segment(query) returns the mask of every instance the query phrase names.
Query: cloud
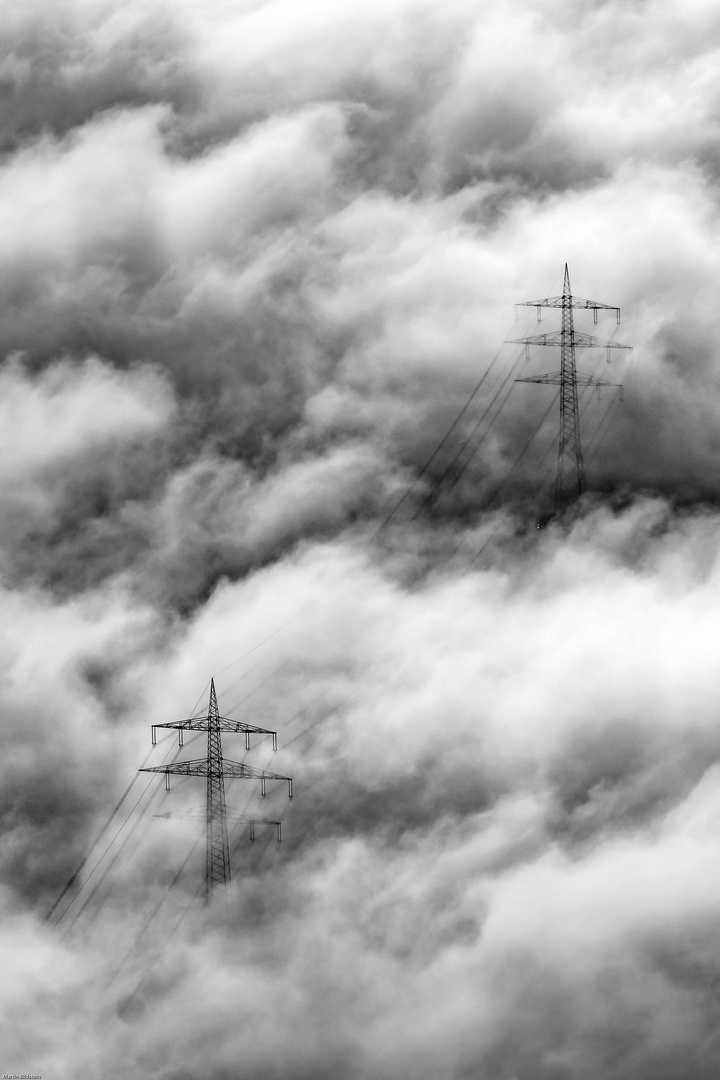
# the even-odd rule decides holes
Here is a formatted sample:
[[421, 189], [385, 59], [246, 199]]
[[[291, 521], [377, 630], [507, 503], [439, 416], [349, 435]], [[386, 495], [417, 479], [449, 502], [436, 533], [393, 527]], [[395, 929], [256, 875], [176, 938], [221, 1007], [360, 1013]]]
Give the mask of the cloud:
[[[2, 1068], [59, 1076], [248, 1077], [451, 1078], [652, 1080], [716, 1076], [718, 742], [714, 686], [719, 489], [714, 308], [718, 284], [717, 113], [713, 5], [582, 3], [570, 13], [552, 0], [482, 4], [405, 0], [380, 3], [125, 3], [10, 4], [0, 34], [0, 306], [0, 530], [3, 757], [0, 809], [1, 947], [12, 1030]], [[280, 752], [255, 739], [247, 761], [294, 777], [295, 791], [236, 783], [227, 796], [237, 809], [284, 821], [281, 846], [270, 830], [232, 831], [233, 882], [223, 903], [203, 908], [203, 829], [155, 815], [204, 803], [202, 779], [138, 779], [53, 916], [58, 928], [41, 942], [41, 921], [143, 762], [176, 753], [172, 736], [151, 751], [148, 728], [194, 713], [214, 672], [223, 711], [280, 732]], [[558, 418], [552, 389], [512, 381], [558, 367], [555, 352], [503, 344], [536, 331], [535, 312], [514, 303], [559, 292], [566, 261], [576, 293], [623, 307], [623, 325], [602, 317], [595, 333], [633, 346], [633, 358], [578, 357], [580, 368], [625, 386], [625, 400], [580, 398], [589, 494], [572, 512], [535, 528], [554, 466]], [[242, 759], [243, 743], [227, 736], [225, 754]], [[439, 446], [484, 373], [467, 413]]]
[[[412, 592], [347, 545], [316, 547], [215, 592], [160, 659], [154, 650], [121, 667], [117, 690], [134, 727], [183, 715], [205, 673], [215, 666], [222, 710], [281, 730], [278, 758], [259, 743], [253, 760], [295, 777], [296, 797], [289, 806], [279, 784], [264, 806], [246, 790], [229, 792], [230, 802], [284, 818], [284, 844], [259, 836], [254, 849], [237, 833], [231, 902], [204, 915], [191, 901], [203, 882], [198, 850], [174, 899], [93, 1013], [104, 1047], [77, 1050], [72, 1067], [93, 1059], [122, 1076], [148, 1066], [162, 1076], [190, 1075], [210, 1060], [214, 1075], [230, 1074], [239, 1056], [262, 1075], [307, 1075], [342, 1066], [350, 1076], [435, 1075], [439, 1068], [554, 1076], [583, 1067], [589, 1076], [675, 1076], [684, 1061], [701, 1077], [717, 1066], [712, 1034], [714, 961], [705, 944], [713, 924], [718, 741], [714, 722], [712, 648], [717, 570], [716, 515], [677, 517], [658, 499], [613, 513], [601, 505], [567, 532], [551, 530], [461, 577], [447, 572]], [[114, 870], [101, 914], [87, 929], [87, 970], [106, 980], [127, 951], [193, 842], [192, 826], [152, 821], [125, 871]], [[180, 781], [164, 802], [166, 807], [202, 803], [202, 781]], [[244, 664], [221, 670], [256, 643], [255, 635], [271, 636]], [[147, 917], [126, 905], [148, 889]], [[113, 925], [113, 962], [105, 965], [94, 950], [106, 948]], [[118, 1063], [131, 1029], [134, 1055]], [[171, 930], [189, 900], [192, 907], [177, 931]], [[82, 920], [77, 920], [72, 949], [82, 941]], [[228, 736], [225, 754], [242, 755]]]

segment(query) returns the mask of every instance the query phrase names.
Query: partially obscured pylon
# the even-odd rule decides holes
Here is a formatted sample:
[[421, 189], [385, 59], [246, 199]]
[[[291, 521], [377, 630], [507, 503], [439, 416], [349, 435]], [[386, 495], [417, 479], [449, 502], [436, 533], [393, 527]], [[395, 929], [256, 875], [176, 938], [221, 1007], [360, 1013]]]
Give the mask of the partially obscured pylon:
[[[207, 754], [205, 758], [187, 760], [138, 770], [165, 774], [167, 790], [171, 775], [206, 776], [206, 894], [208, 898], [216, 886], [230, 882], [231, 874], [228, 835], [228, 815], [225, 798], [225, 779], [260, 779], [262, 796], [266, 795], [266, 781], [270, 779], [287, 781], [289, 799], [293, 796], [292, 779], [286, 776], [254, 768], [243, 763], [225, 760], [222, 751], [221, 733], [245, 733], [246, 749], [250, 750], [250, 734], [271, 734], [273, 750], [277, 750], [277, 735], [274, 731], [246, 724], [220, 715], [213, 679], [211, 682], [207, 715], [152, 726], [152, 740], [155, 745], [157, 728], [177, 728], [179, 746], [183, 747], [183, 731], [207, 731]], [[251, 825], [251, 837], [254, 836], [254, 825], [268, 820], [242, 817]], [[279, 823], [272, 821], [278, 828], [278, 839], [280, 838]]]
[[598, 387], [605, 386], [619, 387], [622, 401], [622, 384], [609, 382], [577, 371], [575, 353], [576, 348], [606, 348], [609, 360], [610, 349], [630, 349], [631, 347], [614, 342], [599, 339], [575, 330], [573, 322], [573, 308], [592, 309], [596, 324], [599, 310], [615, 311], [618, 324], [620, 320], [620, 308], [596, 301], [575, 297], [571, 293], [568, 267], [565, 263], [563, 295], [523, 303], [517, 306], [535, 306], [539, 323], [543, 308], [560, 308], [562, 312], [561, 328], [559, 332], [513, 339], [513, 343], [525, 343], [528, 357], [530, 345], [560, 346], [560, 371], [547, 374], [523, 378], [515, 381], [560, 385], [560, 422], [557, 469], [554, 496], [556, 508], [583, 494], [586, 486], [581, 440], [577, 385]]

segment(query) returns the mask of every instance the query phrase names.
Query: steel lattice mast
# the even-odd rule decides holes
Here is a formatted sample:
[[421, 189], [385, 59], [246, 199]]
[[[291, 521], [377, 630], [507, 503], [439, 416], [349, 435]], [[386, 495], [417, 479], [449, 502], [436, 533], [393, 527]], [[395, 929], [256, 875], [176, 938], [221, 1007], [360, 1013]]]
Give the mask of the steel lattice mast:
[[209, 893], [216, 885], [225, 883], [231, 879], [230, 862], [221, 736], [219, 724], [219, 712], [213, 679], [211, 681], [209, 711], [208, 715], [212, 722], [208, 724], [207, 743], [206, 825], [207, 829], [206, 858], [206, 889]]
[[599, 387], [604, 386], [619, 387], [622, 401], [622, 384], [605, 381], [577, 371], [575, 352], [576, 348], [606, 348], [610, 360], [610, 349], [631, 349], [614, 341], [602, 340], [574, 330], [573, 308], [592, 310], [596, 324], [599, 310], [615, 311], [618, 324], [620, 320], [620, 308], [595, 301], [573, 296], [571, 292], [568, 267], [565, 263], [563, 290], [562, 295], [516, 305], [536, 307], [539, 323], [543, 308], [561, 308], [561, 328], [559, 332], [513, 339], [513, 343], [525, 344], [528, 357], [530, 345], [560, 346], [560, 371], [547, 374], [519, 379], [514, 381], [560, 385], [560, 423], [557, 468], [554, 496], [556, 507], [581, 495], [586, 486], [581, 440], [577, 385]]
[[[178, 730], [178, 746], [183, 747], [183, 734], [185, 730], [207, 731], [207, 754], [205, 758], [187, 760], [138, 770], [165, 774], [166, 790], [170, 790], [170, 774], [206, 777], [206, 894], [208, 898], [215, 887], [229, 882], [231, 878], [228, 832], [228, 814], [225, 797], [225, 779], [260, 779], [261, 793], [265, 797], [267, 780], [282, 780], [288, 783], [288, 797], [293, 798], [292, 778], [257, 768], [223, 758], [221, 733], [244, 733], [246, 750], [250, 750], [250, 734], [271, 734], [273, 750], [277, 751], [277, 735], [274, 731], [246, 724], [220, 715], [214, 683], [211, 679], [210, 695], [207, 715], [152, 726], [152, 743], [156, 745], [156, 728], [170, 728]], [[240, 816], [240, 820], [247, 821], [251, 827], [251, 838], [254, 838], [254, 825], [261, 822], [276, 824], [280, 840], [280, 828], [278, 822]]]

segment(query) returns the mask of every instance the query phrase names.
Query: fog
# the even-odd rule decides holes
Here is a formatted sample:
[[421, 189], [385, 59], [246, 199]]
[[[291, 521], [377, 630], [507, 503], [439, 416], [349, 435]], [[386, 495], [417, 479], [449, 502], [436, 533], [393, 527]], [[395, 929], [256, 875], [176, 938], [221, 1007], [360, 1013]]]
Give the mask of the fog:
[[[717, 324], [720, 143], [715, 43], [720, 17], [711, 3], [509, 2], [150, 2], [5, 0], [0, 38], [0, 656], [3, 746], [0, 803], [1, 1070], [57, 1078], [452, 1080], [712, 1080], [718, 1073], [720, 742], [714, 650], [719, 631], [720, 463]], [[204, 805], [202, 780], [138, 775], [176, 753], [170, 734], [151, 751], [150, 728], [201, 711], [214, 676], [222, 714], [278, 731], [279, 749], [226, 736], [225, 756], [294, 777], [293, 801], [281, 783], [228, 782], [227, 802], [239, 812], [282, 821], [282, 844], [271, 827], [231, 824], [232, 884], [205, 906], [202, 823], [158, 816]], [[633, 348], [578, 354], [580, 369], [625, 389], [580, 396], [588, 491], [578, 504], [551, 518], [558, 413], [553, 388], [513, 382], [558, 368], [556, 352], [505, 342], [556, 327], [556, 315], [514, 305], [561, 292], [566, 262], [574, 293], [622, 308], [622, 323], [576, 311], [576, 327]]]

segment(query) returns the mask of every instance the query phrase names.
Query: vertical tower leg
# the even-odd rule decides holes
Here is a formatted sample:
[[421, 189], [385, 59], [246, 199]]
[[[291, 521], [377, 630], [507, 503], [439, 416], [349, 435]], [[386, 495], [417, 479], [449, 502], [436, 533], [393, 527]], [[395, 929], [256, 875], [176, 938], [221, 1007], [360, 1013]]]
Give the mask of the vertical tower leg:
[[230, 881], [230, 863], [221, 738], [217, 701], [213, 681], [211, 683], [207, 752], [207, 797], [206, 802], [207, 822], [206, 871], [206, 899], [216, 886], [225, 884]]
[[565, 269], [562, 305], [560, 398], [560, 424], [557, 471], [554, 497], [556, 508], [581, 495], [585, 489], [585, 478], [580, 436], [577, 385], [577, 373], [575, 355], [572, 300], [567, 263]]

